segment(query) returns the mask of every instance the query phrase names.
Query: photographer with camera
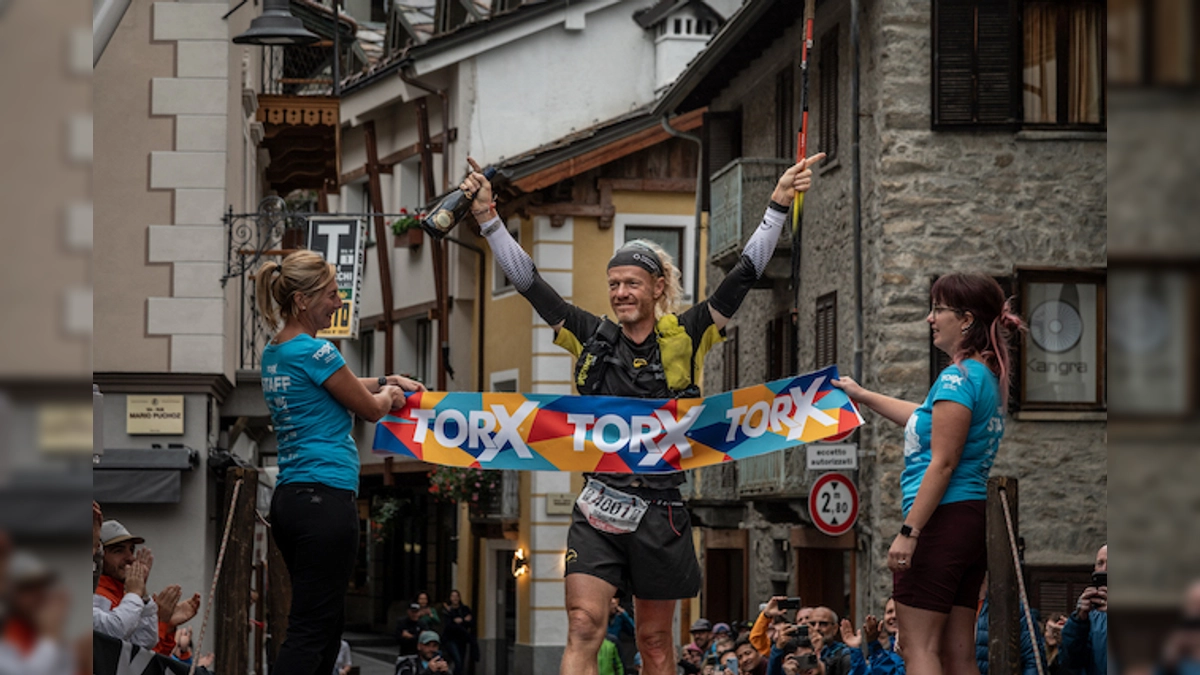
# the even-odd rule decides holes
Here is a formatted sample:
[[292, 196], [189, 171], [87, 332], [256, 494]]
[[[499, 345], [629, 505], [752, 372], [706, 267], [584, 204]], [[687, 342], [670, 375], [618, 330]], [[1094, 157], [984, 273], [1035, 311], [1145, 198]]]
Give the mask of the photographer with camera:
[[1062, 629], [1061, 663], [1068, 671], [1082, 675], [1107, 675], [1107, 545], [1103, 545], [1097, 552], [1092, 579], [1092, 585], [1084, 589], [1078, 600], [1077, 606]]
[[[873, 615], [868, 615], [861, 629], [856, 631], [848, 620], [843, 619], [839, 628], [844, 644], [850, 649], [851, 675], [905, 675], [906, 671], [903, 659], [896, 651], [886, 648], [880, 640], [883, 624]], [[867, 648], [865, 657], [863, 650], [864, 643]]]
[[750, 631], [748, 638], [751, 644], [764, 656], [769, 655], [772, 644], [776, 637], [777, 625], [785, 621], [784, 614], [788, 609], [797, 611], [796, 623], [806, 625], [811, 608], [803, 608], [800, 597], [774, 596], [767, 602]]
[[808, 626], [802, 623], [800, 624], [781, 624], [778, 629], [776, 638], [771, 647], [767, 671], [767, 675], [825, 675], [825, 668], [818, 655], [821, 639], [818, 633], [816, 643], [811, 639]]

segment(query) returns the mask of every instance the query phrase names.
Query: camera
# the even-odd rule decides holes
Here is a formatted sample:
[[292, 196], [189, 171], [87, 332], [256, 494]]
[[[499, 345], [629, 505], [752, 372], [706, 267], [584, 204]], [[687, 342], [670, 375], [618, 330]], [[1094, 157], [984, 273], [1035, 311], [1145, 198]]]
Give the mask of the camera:
[[797, 610], [802, 606], [800, 597], [790, 597], [777, 603], [778, 608], [782, 610]]
[[1107, 572], [1093, 572], [1091, 576], [1091, 586], [1098, 588], [1104, 586], [1108, 586], [1108, 577]]
[[800, 670], [809, 670], [817, 668], [818, 662], [818, 658], [816, 654], [809, 653], [811, 654], [795, 655], [791, 655], [786, 658], [795, 663]]

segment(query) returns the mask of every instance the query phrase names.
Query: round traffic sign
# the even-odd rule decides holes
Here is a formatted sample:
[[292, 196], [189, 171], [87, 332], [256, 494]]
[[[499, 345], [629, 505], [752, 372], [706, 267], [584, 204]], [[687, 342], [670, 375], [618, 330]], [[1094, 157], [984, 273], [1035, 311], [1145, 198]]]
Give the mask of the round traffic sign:
[[830, 536], [838, 536], [850, 530], [856, 521], [859, 508], [859, 497], [855, 486], [843, 473], [831, 472], [819, 476], [810, 491], [808, 503], [811, 518], [817, 529]]

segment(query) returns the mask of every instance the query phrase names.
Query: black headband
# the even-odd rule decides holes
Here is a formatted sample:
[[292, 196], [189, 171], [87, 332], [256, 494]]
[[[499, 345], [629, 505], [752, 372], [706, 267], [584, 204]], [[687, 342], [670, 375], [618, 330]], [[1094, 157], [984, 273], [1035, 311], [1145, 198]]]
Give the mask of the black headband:
[[636, 243], [627, 243], [615, 252], [607, 265], [608, 269], [619, 266], [626, 266], [630, 265], [639, 267], [656, 276], [663, 276], [663, 265], [655, 252], [644, 244]]

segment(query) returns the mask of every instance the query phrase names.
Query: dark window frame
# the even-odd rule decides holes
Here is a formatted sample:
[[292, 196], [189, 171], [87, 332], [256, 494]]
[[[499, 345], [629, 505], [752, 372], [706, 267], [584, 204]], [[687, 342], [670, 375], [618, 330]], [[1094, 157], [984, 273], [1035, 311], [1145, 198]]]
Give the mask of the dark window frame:
[[837, 157], [838, 140], [839, 82], [839, 26], [835, 26], [822, 37], [819, 55], [819, 92], [818, 149], [826, 154], [826, 163]]
[[767, 364], [766, 380], [771, 381], [795, 375], [798, 371], [797, 344], [795, 326], [795, 313], [788, 311], [768, 321], [765, 333]]
[[[1107, 131], [1107, 30], [1100, 30], [1100, 94], [1101, 106], [1099, 123], [1024, 123], [1023, 97], [1024, 81], [1023, 69], [1024, 53], [1024, 0], [934, 0], [931, 4], [931, 128], [936, 131], [971, 130], [983, 131], [1054, 130]], [[956, 56], [948, 42], [962, 34], [962, 30], [943, 30], [943, 20], [951, 24], [950, 14], [968, 11], [972, 13], [973, 45], [970, 49], [970, 119], [954, 119], [952, 112], [944, 111], [940, 105], [943, 89], [954, 84], [948, 77], [953, 65], [948, 65]], [[991, 27], [995, 28], [1002, 11], [1007, 14], [1006, 35], [987, 43], [993, 57], [1003, 52], [1009, 62], [988, 70], [993, 79], [1004, 72], [1007, 79], [1007, 109], [1002, 120], [994, 111], [990, 119], [982, 119], [981, 94], [981, 60], [979, 38], [981, 10], [992, 19]], [[1069, 88], [1067, 81], [1069, 58], [1058, 59], [1058, 79], [1061, 83], [1058, 96], [1059, 119], [1065, 120]], [[1059, 18], [1056, 53], [1069, 54], [1068, 22]], [[1099, 0], [1071, 0], [1076, 3], [1101, 5], [1104, 15], [1103, 27], [1107, 20], [1107, 5]], [[1064, 2], [1060, 17], [1066, 15], [1069, 3]]]
[[[814, 333], [814, 368], [818, 369], [837, 364], [837, 292], [833, 291], [818, 297], [815, 304]], [[828, 350], [824, 347], [827, 342], [829, 346]]]
[[796, 136], [793, 124], [794, 124], [796, 106], [795, 95], [795, 78], [793, 66], [790, 62], [787, 66], [776, 73], [775, 84], [776, 157], [783, 159], [792, 159], [796, 152]]

